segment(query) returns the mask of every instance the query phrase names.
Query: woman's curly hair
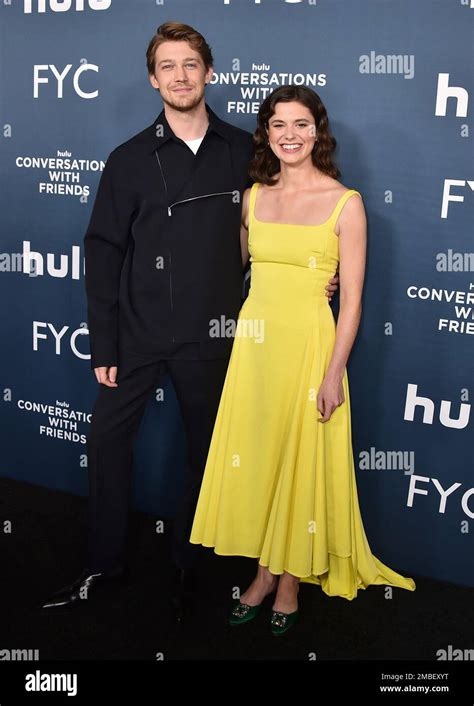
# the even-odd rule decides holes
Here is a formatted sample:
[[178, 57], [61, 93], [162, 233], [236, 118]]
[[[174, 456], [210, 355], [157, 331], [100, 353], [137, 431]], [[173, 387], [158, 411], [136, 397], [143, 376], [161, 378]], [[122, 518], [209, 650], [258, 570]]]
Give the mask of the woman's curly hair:
[[254, 156], [250, 163], [249, 174], [253, 181], [272, 186], [277, 180], [273, 179], [274, 175], [280, 171], [280, 161], [270, 148], [266, 131], [270, 118], [275, 114], [275, 105], [279, 102], [287, 102], [296, 101], [307, 107], [313, 115], [315, 121], [317, 140], [314, 145], [311, 155], [313, 164], [322, 172], [334, 178], [338, 177], [341, 173], [334, 162], [333, 156], [337, 143], [329, 128], [329, 121], [326, 109], [318, 94], [308, 87], [292, 85], [286, 85], [275, 89], [263, 102], [260, 107], [257, 118], [257, 127], [254, 134]]

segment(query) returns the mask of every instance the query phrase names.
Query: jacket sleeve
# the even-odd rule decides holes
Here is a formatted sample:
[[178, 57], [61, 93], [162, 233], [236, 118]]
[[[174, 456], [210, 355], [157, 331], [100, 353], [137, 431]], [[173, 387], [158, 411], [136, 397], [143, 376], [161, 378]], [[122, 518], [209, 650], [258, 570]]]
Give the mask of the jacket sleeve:
[[84, 239], [85, 265], [85, 283], [87, 298], [87, 312], [91, 358], [91, 368], [118, 365], [118, 303], [121, 272], [128, 246], [130, 215], [118, 190], [119, 177], [124, 178], [114, 152], [112, 152], [106, 162], [100, 180], [92, 212]]

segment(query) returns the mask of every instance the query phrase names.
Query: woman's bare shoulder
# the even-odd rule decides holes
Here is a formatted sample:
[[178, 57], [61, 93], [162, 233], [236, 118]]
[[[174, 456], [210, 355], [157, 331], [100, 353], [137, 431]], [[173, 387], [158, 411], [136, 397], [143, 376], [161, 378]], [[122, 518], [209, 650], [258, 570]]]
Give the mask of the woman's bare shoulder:
[[252, 187], [248, 187], [243, 191], [242, 198], [241, 223], [248, 231], [249, 221], [249, 209], [250, 195]]

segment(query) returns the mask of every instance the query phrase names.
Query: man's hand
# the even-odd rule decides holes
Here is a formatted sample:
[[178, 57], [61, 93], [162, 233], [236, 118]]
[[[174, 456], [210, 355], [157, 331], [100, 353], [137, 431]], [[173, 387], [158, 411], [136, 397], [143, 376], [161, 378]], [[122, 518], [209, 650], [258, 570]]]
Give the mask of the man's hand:
[[329, 303], [332, 299], [332, 296], [337, 289], [338, 287], [339, 279], [338, 272], [336, 272], [334, 276], [329, 280], [328, 284], [325, 289], [326, 296], [328, 297]]
[[110, 387], [116, 387], [119, 385], [116, 383], [117, 373], [118, 369], [117, 366], [112, 366], [110, 367], [100, 367], [94, 368], [94, 370], [98, 383], [103, 384]]

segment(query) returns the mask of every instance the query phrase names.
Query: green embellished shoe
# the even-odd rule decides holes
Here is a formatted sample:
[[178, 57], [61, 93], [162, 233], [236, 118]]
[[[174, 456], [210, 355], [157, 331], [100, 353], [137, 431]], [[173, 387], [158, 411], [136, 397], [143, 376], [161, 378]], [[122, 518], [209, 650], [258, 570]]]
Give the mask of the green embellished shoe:
[[255, 606], [251, 606], [247, 604], [239, 602], [238, 600], [231, 612], [229, 620], [229, 625], [239, 625], [247, 622], [251, 620], [256, 617], [262, 607], [262, 603]]
[[297, 620], [299, 612], [298, 610], [288, 614], [277, 611], [272, 611], [271, 621], [270, 619], [272, 633], [275, 635], [280, 635], [286, 632], [294, 625]]

